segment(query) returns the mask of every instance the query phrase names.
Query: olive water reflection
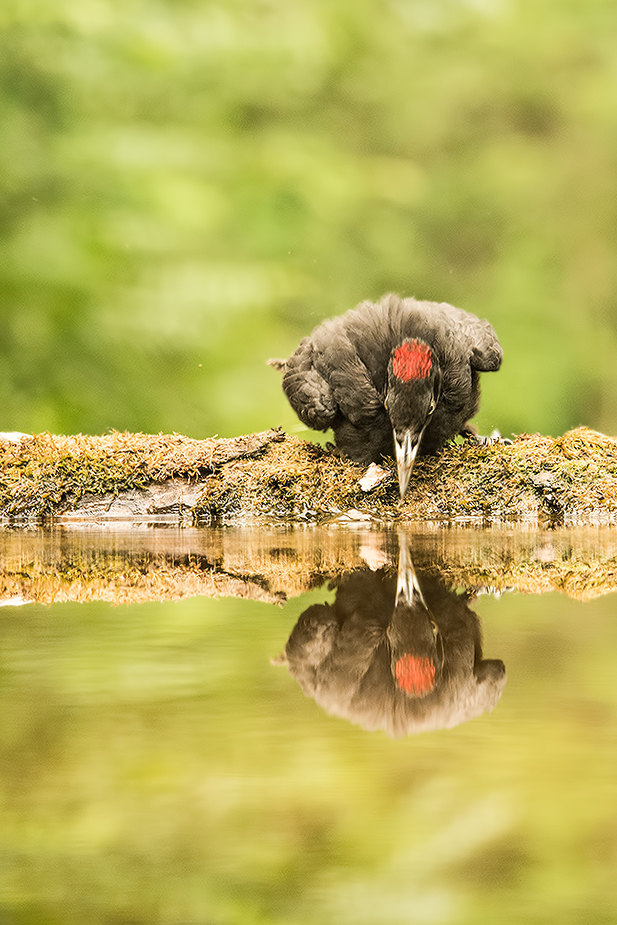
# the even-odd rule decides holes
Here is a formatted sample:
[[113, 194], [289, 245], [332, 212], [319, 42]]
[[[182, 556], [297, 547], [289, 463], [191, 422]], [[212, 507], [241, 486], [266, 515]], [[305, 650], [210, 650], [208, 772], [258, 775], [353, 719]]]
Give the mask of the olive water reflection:
[[[617, 921], [617, 530], [425, 530], [404, 536], [415, 575], [399, 579], [399, 537], [395, 530], [266, 528], [222, 531], [103, 527], [0, 532], [0, 922], [49, 925], [486, 925]], [[430, 703], [431, 671], [421, 659], [435, 662], [435, 691], [447, 661], [446, 613], [455, 595], [466, 640], [465, 665], [476, 665], [475, 678], [483, 679], [477, 633], [481, 620], [487, 659], [507, 665], [508, 681], [494, 710], [453, 727], [393, 738], [384, 731], [366, 731], [355, 717], [332, 716], [304, 693], [287, 668], [271, 665], [315, 606], [352, 614], [348, 591], [368, 610], [368, 588], [380, 587], [384, 614], [375, 633], [400, 604], [420, 608], [412, 622], [426, 623], [443, 637], [443, 667], [424, 624], [421, 647], [400, 676], [410, 688], [420, 678], [419, 706]], [[383, 662], [394, 679], [409, 644], [386, 626]], [[514, 589], [500, 596], [477, 594], [482, 588]]]

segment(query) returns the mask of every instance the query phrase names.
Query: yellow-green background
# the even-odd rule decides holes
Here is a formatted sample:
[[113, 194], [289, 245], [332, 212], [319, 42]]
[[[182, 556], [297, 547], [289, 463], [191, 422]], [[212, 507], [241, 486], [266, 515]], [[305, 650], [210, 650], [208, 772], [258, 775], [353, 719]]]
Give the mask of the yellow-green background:
[[609, 0], [199, 0], [2, 0], [0, 21], [0, 430], [100, 433], [110, 428], [227, 435], [295, 421], [266, 358], [288, 354], [319, 320], [389, 291], [451, 302], [490, 318], [503, 341], [506, 359], [500, 375], [486, 378], [482, 428], [557, 433], [581, 423], [617, 433], [617, 256], [617, 5]]

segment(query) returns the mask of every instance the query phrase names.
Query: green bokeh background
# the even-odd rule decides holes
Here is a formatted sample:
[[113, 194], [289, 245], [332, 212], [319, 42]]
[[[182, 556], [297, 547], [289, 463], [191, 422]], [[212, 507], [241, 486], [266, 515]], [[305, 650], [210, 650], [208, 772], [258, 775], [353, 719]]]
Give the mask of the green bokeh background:
[[287, 355], [318, 321], [388, 291], [451, 302], [492, 320], [504, 345], [506, 359], [500, 375], [485, 377], [480, 429], [558, 433], [581, 423], [617, 434], [617, 256], [617, 5], [608, 0], [292, 0], [5, 0], [0, 8], [0, 430], [101, 433], [111, 428], [230, 435], [276, 425], [297, 426], [267, 357]]

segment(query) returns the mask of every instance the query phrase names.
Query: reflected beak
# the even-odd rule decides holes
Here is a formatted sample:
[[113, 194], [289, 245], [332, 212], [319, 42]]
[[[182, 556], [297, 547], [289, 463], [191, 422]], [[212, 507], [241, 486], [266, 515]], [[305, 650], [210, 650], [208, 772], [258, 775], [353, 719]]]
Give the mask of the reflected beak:
[[428, 608], [417, 577], [405, 538], [399, 534], [399, 556], [396, 601], [396, 606], [404, 605], [410, 608], [416, 608], [420, 604], [428, 613]]
[[407, 489], [422, 435], [423, 431], [418, 435], [409, 430], [404, 433], [403, 440], [399, 443], [395, 434], [395, 447], [400, 494], [401, 500], [404, 496]]

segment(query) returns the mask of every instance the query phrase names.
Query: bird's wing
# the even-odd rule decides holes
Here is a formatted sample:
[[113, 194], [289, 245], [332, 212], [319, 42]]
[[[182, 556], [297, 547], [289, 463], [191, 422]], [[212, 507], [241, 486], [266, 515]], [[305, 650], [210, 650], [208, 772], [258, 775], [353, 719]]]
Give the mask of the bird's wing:
[[460, 331], [469, 344], [470, 354], [470, 364], [472, 368], [480, 372], [497, 371], [500, 367], [504, 355], [495, 331], [489, 322], [485, 319], [480, 319], [473, 314], [445, 303], [440, 303], [440, 307], [446, 312], [449, 322], [460, 327]]
[[313, 332], [312, 339], [315, 350], [314, 359], [315, 368], [329, 384], [335, 401], [343, 415], [353, 424], [357, 426], [369, 422], [383, 411], [383, 401], [373, 383], [366, 366], [359, 357], [342, 324], [336, 319], [331, 322], [326, 322]]
[[488, 321], [464, 310], [448, 304], [417, 300], [410, 298], [400, 300], [390, 296], [383, 300], [389, 312], [394, 332], [405, 337], [426, 337], [429, 342], [437, 341], [449, 356], [462, 358], [462, 353], [467, 353], [471, 368], [480, 372], [498, 370], [501, 364], [503, 353], [495, 331]]
[[500, 368], [503, 357], [503, 351], [493, 328], [487, 319], [477, 320], [473, 326], [473, 334], [471, 358], [471, 367], [480, 372], [496, 371]]
[[309, 338], [304, 338], [295, 352], [286, 362], [283, 380], [283, 388], [292, 407], [302, 421], [309, 427], [319, 430], [328, 430], [337, 414], [337, 405], [331, 387], [315, 368], [313, 346]]

